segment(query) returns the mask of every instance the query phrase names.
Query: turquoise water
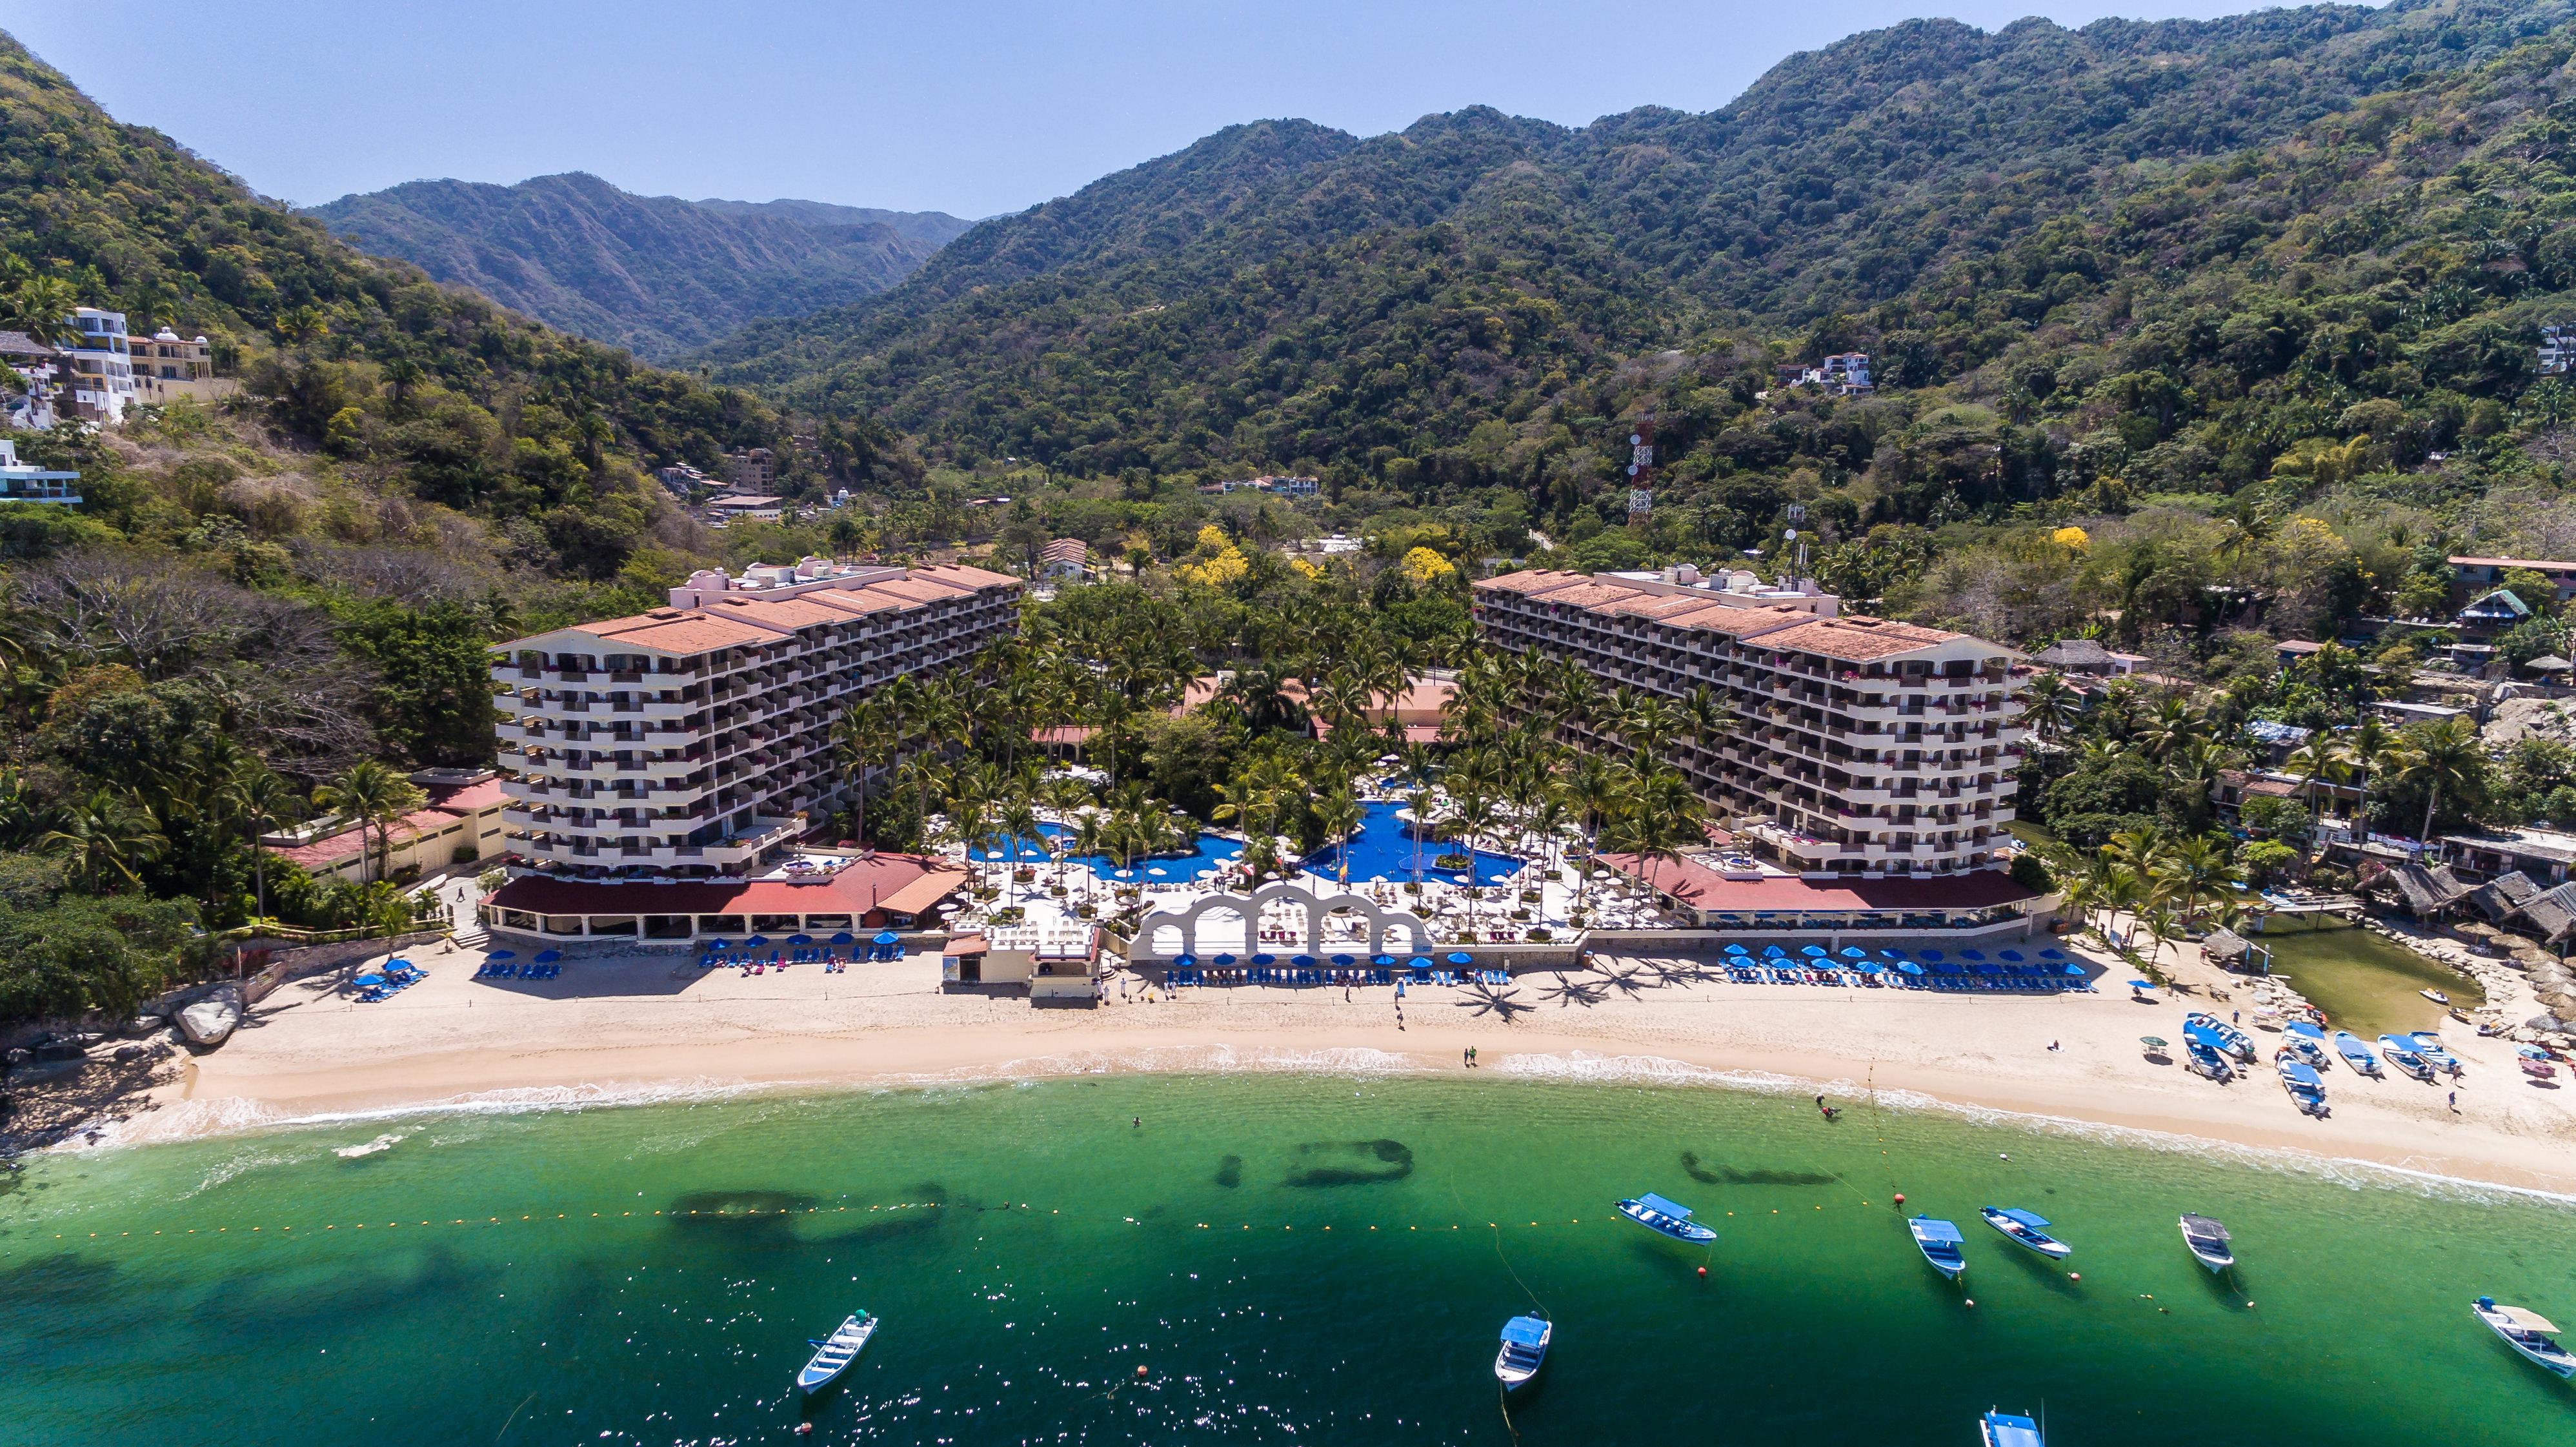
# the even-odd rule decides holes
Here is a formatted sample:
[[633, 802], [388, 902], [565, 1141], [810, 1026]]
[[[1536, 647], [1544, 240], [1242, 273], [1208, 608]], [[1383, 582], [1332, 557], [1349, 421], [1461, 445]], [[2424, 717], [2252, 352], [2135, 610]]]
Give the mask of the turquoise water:
[[[1804, 1100], [1701, 1089], [1485, 1078], [1111, 1077], [861, 1095], [352, 1123], [28, 1162], [0, 1200], [0, 1439], [14, 1443], [503, 1444], [792, 1442], [947, 1443], [1631, 1443], [1970, 1444], [1984, 1408], [2045, 1410], [2057, 1447], [2282, 1441], [2532, 1443], [2576, 1440], [2576, 1393], [2513, 1357], [2467, 1315], [2477, 1293], [2576, 1317], [2570, 1211], [2532, 1199], [2361, 1181], [1855, 1105], [1830, 1125]], [[1505, 1419], [1489, 1370], [1500, 1323], [1537, 1304], [1559, 1324], [1546, 1372]], [[886, 1323], [842, 1386], [804, 1406], [789, 1387], [806, 1345], [860, 1306]], [[1965, 1293], [1930, 1274], [1888, 1203], [1892, 1189], [1970, 1232]], [[1611, 1216], [1611, 1199], [1651, 1189], [1686, 1202], [1722, 1233], [1712, 1249], [1684, 1248]], [[2075, 1246], [2076, 1282], [1975, 1224], [1980, 1203], [2033, 1207]], [[2234, 1284], [2213, 1282], [2182, 1253], [2173, 1218], [2187, 1208], [2225, 1219], [2245, 1262]], [[333, 1154], [384, 1132], [403, 1139], [360, 1160]]]
[[[1465, 884], [1464, 871], [1438, 869], [1436, 859], [1459, 849], [1455, 842], [1414, 838], [1397, 815], [1406, 806], [1382, 800], [1363, 805], [1363, 825], [1349, 842], [1325, 847], [1303, 863], [1305, 872], [1327, 879], [1338, 879], [1343, 853], [1350, 855], [1349, 877], [1352, 882], [1403, 882], [1418, 878]], [[1526, 861], [1517, 856], [1477, 848], [1473, 854], [1474, 882], [1482, 887], [1497, 884], [1520, 871]]]
[[[1195, 837], [1191, 853], [1139, 857], [1131, 867], [1123, 867], [1114, 856], [1067, 853], [1064, 861], [1092, 868], [1100, 878], [1184, 881], [1194, 879], [1240, 857], [1243, 845], [1238, 841], [1203, 832]], [[1036, 864], [1047, 857], [1038, 840], [1022, 839], [1006, 842], [999, 851], [979, 846], [970, 852], [975, 860], [1023, 859]], [[1039, 828], [1049, 841], [1070, 832], [1054, 822], [1041, 822]]]

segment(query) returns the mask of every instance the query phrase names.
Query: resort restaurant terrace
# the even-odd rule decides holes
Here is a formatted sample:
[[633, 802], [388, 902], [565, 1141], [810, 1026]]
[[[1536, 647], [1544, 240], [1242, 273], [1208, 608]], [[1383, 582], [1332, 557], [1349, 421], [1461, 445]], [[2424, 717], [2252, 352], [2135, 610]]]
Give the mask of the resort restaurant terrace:
[[800, 856], [778, 871], [750, 880], [602, 884], [526, 875], [512, 880], [483, 900], [483, 915], [491, 932], [551, 940], [598, 939], [677, 941], [804, 933], [820, 938], [862, 928], [907, 927], [920, 923], [968, 881], [966, 871], [949, 861], [904, 854], [876, 853], [859, 855], [813, 854]]
[[1926, 936], [1985, 939], [2027, 936], [2045, 929], [2053, 918], [2054, 899], [2020, 884], [1999, 870], [1977, 869], [1931, 878], [1824, 881], [1766, 873], [1762, 878], [1730, 878], [1695, 858], [1647, 860], [1631, 854], [1602, 854], [1599, 862], [1644, 884], [1670, 910], [1700, 928], [1731, 937], [1826, 936], [1837, 945], [1845, 939], [1897, 939]]

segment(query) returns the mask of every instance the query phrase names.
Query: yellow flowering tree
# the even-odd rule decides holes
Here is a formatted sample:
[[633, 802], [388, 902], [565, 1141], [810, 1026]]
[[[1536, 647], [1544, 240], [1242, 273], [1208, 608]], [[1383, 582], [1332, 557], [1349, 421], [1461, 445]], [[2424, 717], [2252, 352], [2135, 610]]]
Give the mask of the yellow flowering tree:
[[1426, 546], [1415, 546], [1404, 555], [1399, 565], [1407, 578], [1418, 586], [1446, 580], [1455, 574], [1456, 568], [1438, 552]]
[[2051, 540], [2058, 545], [2074, 552], [2086, 552], [2089, 548], [2089, 535], [2080, 527], [2070, 525], [2053, 530]]

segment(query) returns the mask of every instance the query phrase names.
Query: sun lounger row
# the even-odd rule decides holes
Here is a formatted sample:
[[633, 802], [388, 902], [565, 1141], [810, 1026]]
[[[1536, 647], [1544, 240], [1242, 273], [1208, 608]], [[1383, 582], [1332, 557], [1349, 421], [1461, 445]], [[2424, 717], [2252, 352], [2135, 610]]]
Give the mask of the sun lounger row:
[[560, 964], [535, 964], [487, 963], [476, 970], [474, 979], [514, 979], [530, 980], [551, 979], [560, 976], [562, 969]]
[[400, 990], [427, 978], [426, 973], [404, 963], [386, 967], [377, 972], [378, 982], [365, 985], [358, 989], [356, 999], [363, 1003], [373, 1003], [389, 998]]
[[[1165, 972], [1165, 981], [1172, 985], [1231, 985], [1236, 984], [1354, 986], [1384, 986], [1396, 983], [1399, 971], [1385, 968], [1351, 968], [1347, 969], [1256, 966], [1210, 968], [1194, 966], [1172, 966]], [[1425, 984], [1505, 986], [1510, 983], [1509, 971], [1496, 969], [1476, 970], [1441, 969], [1401, 971], [1409, 982]]]

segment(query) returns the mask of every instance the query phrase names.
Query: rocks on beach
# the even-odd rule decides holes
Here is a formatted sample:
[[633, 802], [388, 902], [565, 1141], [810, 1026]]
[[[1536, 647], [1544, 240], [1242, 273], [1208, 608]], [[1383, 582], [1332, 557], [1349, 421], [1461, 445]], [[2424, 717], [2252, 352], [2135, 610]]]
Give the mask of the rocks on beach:
[[223, 990], [182, 1008], [174, 1016], [174, 1023], [191, 1044], [207, 1048], [217, 1047], [230, 1037], [241, 1021], [243, 1010], [242, 998], [237, 990]]

